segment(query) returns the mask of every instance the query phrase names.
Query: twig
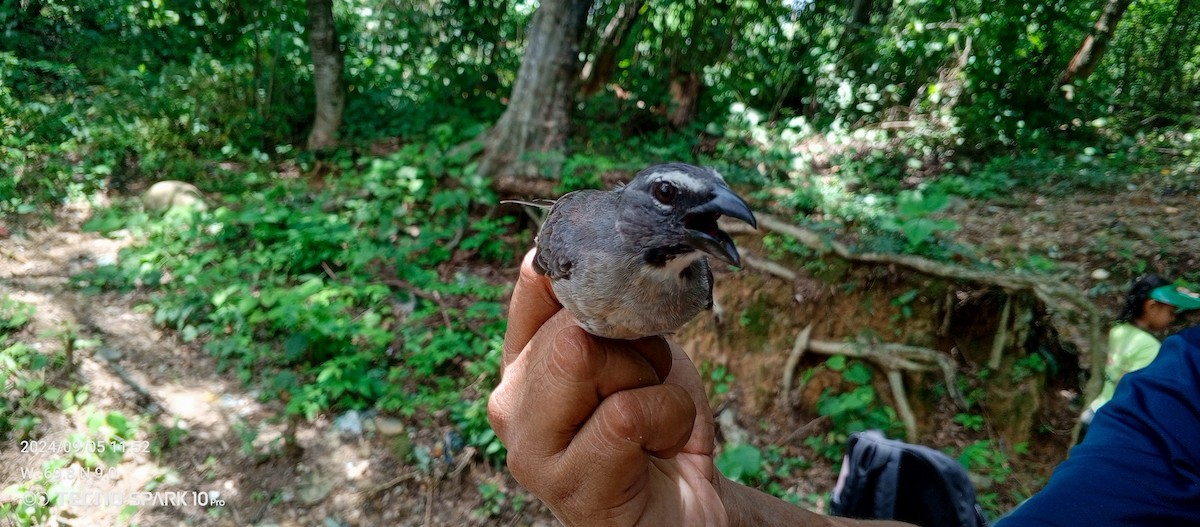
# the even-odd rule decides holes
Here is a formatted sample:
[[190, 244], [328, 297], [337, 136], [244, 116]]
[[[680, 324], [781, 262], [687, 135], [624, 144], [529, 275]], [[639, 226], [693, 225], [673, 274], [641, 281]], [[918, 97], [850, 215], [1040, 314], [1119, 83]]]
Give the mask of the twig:
[[448, 254], [453, 254], [463, 239], [465, 234], [466, 226], [464, 225], [459, 225], [456, 229], [453, 237], [445, 247]]
[[450, 472], [448, 476], [452, 479], [457, 478], [466, 468], [475, 457], [478, 451], [475, 447], [468, 446], [462, 450], [459, 455], [454, 468]]
[[386, 482], [365, 491], [360, 492], [358, 496], [361, 499], [373, 499], [383, 492], [392, 488], [406, 481], [417, 479], [421, 473], [417, 470], [413, 470], [408, 472], [403, 473], [396, 477]]
[[829, 420], [829, 416], [818, 416], [802, 426], [794, 430], [781, 440], [774, 443], [775, 446], [778, 446], [791, 443], [796, 438], [814, 428], [819, 424]]
[[442, 475], [439, 470], [435, 470], [435, 472], [429, 479], [429, 484], [426, 496], [426, 502], [424, 520], [424, 527], [430, 527], [433, 525], [432, 510], [437, 489], [437, 487]]

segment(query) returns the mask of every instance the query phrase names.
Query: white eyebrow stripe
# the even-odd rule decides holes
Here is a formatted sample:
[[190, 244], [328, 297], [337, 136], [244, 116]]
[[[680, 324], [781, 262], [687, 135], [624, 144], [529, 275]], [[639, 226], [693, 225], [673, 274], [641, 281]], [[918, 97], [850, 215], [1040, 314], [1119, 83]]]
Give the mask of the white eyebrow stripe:
[[704, 184], [689, 174], [678, 171], [670, 171], [656, 174], [656, 180], [669, 182], [680, 188], [693, 192], [699, 193], [706, 190]]

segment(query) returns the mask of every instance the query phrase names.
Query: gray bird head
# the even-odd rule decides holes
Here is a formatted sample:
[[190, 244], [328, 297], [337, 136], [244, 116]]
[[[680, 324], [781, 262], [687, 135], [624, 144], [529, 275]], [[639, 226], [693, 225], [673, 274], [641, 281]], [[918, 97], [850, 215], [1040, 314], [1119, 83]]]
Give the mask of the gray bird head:
[[700, 251], [739, 268], [742, 264], [737, 249], [729, 235], [718, 228], [717, 219], [723, 215], [739, 219], [756, 228], [756, 221], [747, 203], [729, 188], [720, 174], [714, 170], [681, 163], [670, 163], [650, 167], [638, 173], [630, 184], [621, 189], [617, 209], [617, 229], [626, 242], [636, 246], [648, 263], [660, 265], [673, 258]]

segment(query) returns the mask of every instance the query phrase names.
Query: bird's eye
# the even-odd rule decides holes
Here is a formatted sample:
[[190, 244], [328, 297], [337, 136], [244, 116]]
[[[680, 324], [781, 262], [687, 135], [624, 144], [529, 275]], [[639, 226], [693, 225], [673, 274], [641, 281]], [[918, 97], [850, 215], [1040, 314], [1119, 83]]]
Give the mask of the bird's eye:
[[669, 204], [673, 202], [677, 194], [677, 188], [671, 182], [661, 181], [655, 184], [653, 188], [653, 196], [660, 202], [664, 204]]

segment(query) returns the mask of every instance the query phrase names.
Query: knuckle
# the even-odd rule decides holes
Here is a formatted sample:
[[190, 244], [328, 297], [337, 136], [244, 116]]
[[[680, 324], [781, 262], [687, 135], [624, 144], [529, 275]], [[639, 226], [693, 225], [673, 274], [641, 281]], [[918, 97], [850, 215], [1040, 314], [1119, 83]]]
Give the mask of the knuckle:
[[610, 411], [605, 414], [605, 430], [614, 437], [620, 439], [640, 443], [644, 442], [644, 434], [647, 412], [641, 398], [630, 392], [618, 392], [607, 399], [606, 404], [610, 406]]
[[514, 453], [510, 451], [507, 460], [508, 470], [515, 480], [528, 490], [539, 497], [561, 499], [557, 494], [566, 486], [559, 476], [552, 463], [547, 460], [526, 454]]
[[555, 337], [553, 343], [553, 348], [549, 354], [547, 366], [552, 377], [558, 377], [570, 382], [583, 382], [594, 378], [599, 370], [603, 358], [602, 351], [582, 328], [573, 325], [562, 329]]
[[488, 400], [487, 411], [488, 419], [493, 429], [502, 442], [506, 440], [507, 430], [507, 423], [509, 422], [511, 415], [510, 405], [508, 403], [507, 391], [502, 383], [493, 391]]

